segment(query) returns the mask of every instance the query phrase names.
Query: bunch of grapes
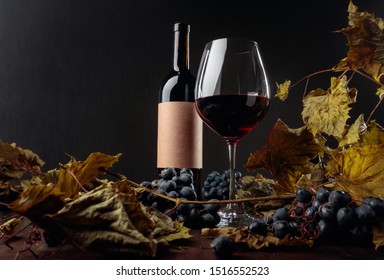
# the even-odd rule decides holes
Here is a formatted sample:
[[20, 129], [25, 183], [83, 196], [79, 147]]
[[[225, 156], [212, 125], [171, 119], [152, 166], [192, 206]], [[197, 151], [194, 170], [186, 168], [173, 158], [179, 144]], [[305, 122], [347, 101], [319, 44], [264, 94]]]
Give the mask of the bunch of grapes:
[[279, 208], [271, 215], [254, 221], [248, 227], [249, 230], [257, 234], [265, 236], [270, 233], [279, 238], [287, 236], [297, 236], [306, 239], [312, 239], [321, 238], [324, 240], [335, 240], [355, 238], [359, 240], [371, 238], [371, 233], [372, 227], [377, 220], [384, 218], [384, 202], [381, 198], [373, 197], [366, 197], [363, 201], [358, 204], [352, 199], [348, 192], [340, 190], [330, 191], [324, 188], [320, 188], [314, 193], [307, 189], [303, 188], [299, 188], [296, 192], [296, 198], [293, 204], [289, 207], [283, 207]]
[[[216, 199], [221, 200], [225, 200], [229, 199], [229, 193], [230, 171], [226, 169], [222, 174], [217, 171], [213, 171], [209, 173], [204, 182], [203, 185], [202, 195], [205, 200]], [[242, 175], [239, 171], [235, 171], [235, 178], [237, 188], [241, 187], [242, 183], [241, 184]]]
[[219, 208], [221, 207], [220, 204], [209, 203], [209, 201], [205, 204], [199, 204], [181, 203], [173, 212], [172, 210], [175, 206], [174, 202], [160, 196], [156, 195], [156, 192], [171, 198], [178, 198], [182, 200], [193, 201], [197, 199], [196, 191], [194, 186], [192, 169], [182, 168], [179, 172], [173, 168], [164, 168], [160, 174], [160, 179], [151, 182], [147, 181], [144, 181], [140, 184], [148, 188], [154, 190], [155, 193], [145, 192], [141, 193], [138, 198], [144, 205], [151, 206], [164, 213], [168, 214], [174, 220], [178, 220], [184, 223], [185, 226], [196, 229], [206, 227], [213, 227], [220, 222], [220, 218], [217, 213]]

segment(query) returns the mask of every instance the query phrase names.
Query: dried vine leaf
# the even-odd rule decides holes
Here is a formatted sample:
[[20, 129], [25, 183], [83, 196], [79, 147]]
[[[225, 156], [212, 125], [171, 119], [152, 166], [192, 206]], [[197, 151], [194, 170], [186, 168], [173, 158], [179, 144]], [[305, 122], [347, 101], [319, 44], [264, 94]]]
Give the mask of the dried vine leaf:
[[[190, 238], [188, 230], [179, 225], [175, 225], [169, 217], [149, 214], [146, 209], [137, 199], [134, 192], [126, 181], [122, 181], [109, 185], [103, 185], [89, 192], [84, 194], [67, 204], [56, 214], [50, 216], [57, 225], [66, 233], [68, 242], [85, 250], [89, 249], [104, 253], [134, 253], [139, 255], [154, 256], [157, 251], [157, 247], [159, 243], [163, 244], [170, 240], [177, 238]], [[118, 191], [123, 187], [127, 192]]]
[[290, 80], [286, 80], [283, 84], [277, 84], [277, 92], [275, 96], [276, 97], [278, 97], [281, 101], [285, 101], [288, 97], [290, 85], [291, 85], [291, 81]]
[[374, 121], [370, 121], [367, 126], [367, 128], [363, 134], [361, 134], [360, 138], [359, 143], [361, 146], [375, 144], [379, 145], [380, 144], [384, 144], [384, 128], [382, 127]]
[[[241, 191], [246, 192], [244, 193], [249, 193], [249, 196], [243, 196], [244, 198], [247, 197], [259, 197], [272, 195], [276, 182], [271, 179], [266, 178], [260, 174], [256, 174], [256, 176], [245, 176], [241, 179], [243, 184], [242, 188], [237, 190], [237, 194]], [[242, 196], [239, 197], [242, 198]]]
[[361, 114], [355, 121], [351, 126], [347, 127], [347, 131], [340, 140], [339, 143], [339, 147], [341, 147], [357, 143], [360, 139], [360, 135], [365, 131], [367, 127], [365, 123], [363, 114]]
[[357, 69], [361, 68], [371, 75], [375, 80], [380, 81], [380, 79], [384, 73], [384, 21], [380, 18], [375, 17], [375, 15], [367, 12], [359, 12], [357, 7], [350, 1], [348, 9], [349, 15], [349, 27], [339, 30], [339, 31], [347, 36], [349, 50], [346, 58], [342, 59], [337, 67], [339, 69], [343, 69], [347, 68], [352, 69]]
[[215, 228], [202, 228], [202, 235], [211, 236], [216, 236], [221, 235], [228, 236], [233, 242], [245, 244], [251, 249], [256, 249], [256, 250], [273, 245], [276, 246], [307, 246], [311, 247], [313, 245], [313, 241], [294, 237], [293, 238], [287, 237], [280, 239], [275, 237], [271, 235], [263, 236], [254, 234], [248, 230], [246, 226], [234, 228], [235, 227]]
[[322, 185], [328, 180], [325, 176], [325, 172], [321, 162], [315, 164], [310, 162], [309, 167], [309, 171], [307, 174], [303, 174], [300, 178], [297, 183], [297, 186], [303, 188], [307, 188], [309, 189], [317, 186]]
[[[191, 237], [190, 232], [189, 234], [190, 229], [185, 227], [182, 223], [176, 220], [177, 221], [173, 221], [173, 224], [172, 231], [166, 234], [156, 236], [155, 238], [158, 243], [159, 244], [163, 245], [167, 245], [169, 242], [180, 239], [187, 239]], [[153, 218], [154, 218], [158, 216], [153, 216]]]
[[302, 119], [308, 128], [314, 135], [318, 133], [324, 133], [335, 137], [341, 139], [345, 131], [346, 123], [349, 118], [349, 112], [352, 107], [348, 106], [356, 101], [357, 90], [353, 88], [348, 90], [347, 85], [347, 77], [344, 75], [341, 79], [334, 77], [331, 78], [331, 87], [329, 92], [319, 88], [311, 92], [304, 98], [303, 103]]
[[373, 228], [373, 241], [376, 250], [380, 247], [384, 246], [384, 223], [383, 221], [377, 225], [376, 224]]
[[19, 197], [8, 206], [11, 210], [17, 213], [27, 217], [37, 223], [44, 215], [51, 213], [55, 213], [64, 206], [64, 197], [61, 191], [51, 184], [46, 185], [31, 185], [24, 188]]
[[95, 179], [99, 176], [105, 173], [104, 170], [109, 169], [113, 164], [117, 162], [121, 154], [119, 154], [112, 156], [97, 152], [96, 152], [89, 155], [85, 161], [79, 161], [73, 160], [62, 167], [59, 171], [57, 186], [64, 194], [67, 197], [72, 198], [76, 196], [80, 190], [81, 186], [83, 186], [87, 184]]
[[382, 86], [378, 88], [376, 92], [376, 95], [378, 95], [380, 99], [384, 97], [384, 86]]
[[348, 191], [354, 199], [360, 200], [367, 196], [384, 197], [384, 174], [383, 170], [384, 162], [384, 144], [377, 145], [371, 144], [373, 145], [357, 146], [353, 146], [349, 148], [333, 154], [326, 167], [326, 171], [329, 176], [335, 179], [335, 182], [338, 188]]
[[245, 166], [250, 171], [254, 171], [260, 168], [268, 170], [272, 175], [274, 180], [277, 182], [276, 189], [277, 193], [289, 192], [294, 193], [296, 189], [296, 183], [303, 174], [308, 172], [310, 167], [309, 160], [319, 155], [322, 151], [321, 147], [315, 140], [313, 135], [304, 127], [297, 129], [290, 129], [285, 123], [279, 119], [271, 131], [268, 136], [267, 144], [262, 148], [251, 153]]
[[19, 179], [23, 176], [25, 172], [29, 172], [32, 174], [39, 174], [44, 163], [38, 155], [29, 150], [18, 147], [15, 143], [11, 144], [6, 143], [0, 140], [0, 182], [5, 181], [3, 180]]

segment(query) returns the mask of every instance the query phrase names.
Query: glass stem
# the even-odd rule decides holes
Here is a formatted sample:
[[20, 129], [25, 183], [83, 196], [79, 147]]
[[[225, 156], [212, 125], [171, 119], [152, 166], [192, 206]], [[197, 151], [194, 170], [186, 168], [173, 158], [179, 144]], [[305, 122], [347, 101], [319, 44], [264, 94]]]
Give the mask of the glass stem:
[[229, 199], [231, 200], [235, 199], [236, 190], [235, 173], [235, 167], [236, 151], [237, 141], [228, 141], [227, 144], [228, 144], [229, 160], [230, 181], [229, 190]]

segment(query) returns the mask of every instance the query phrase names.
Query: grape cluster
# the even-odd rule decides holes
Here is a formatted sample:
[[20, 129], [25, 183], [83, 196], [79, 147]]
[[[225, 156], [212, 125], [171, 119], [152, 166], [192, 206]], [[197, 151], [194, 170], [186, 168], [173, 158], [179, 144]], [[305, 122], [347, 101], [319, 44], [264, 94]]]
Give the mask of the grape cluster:
[[[225, 200], [229, 199], [229, 192], [230, 174], [230, 170], [225, 170], [222, 174], [217, 171], [213, 171], [209, 173], [204, 182], [203, 187], [202, 195], [205, 200], [216, 199], [221, 200]], [[241, 187], [241, 183], [242, 175], [239, 171], [235, 171], [235, 181], [237, 187]]]
[[151, 182], [147, 181], [144, 181], [140, 184], [155, 191], [155, 193], [143, 192], [137, 197], [144, 205], [151, 206], [164, 213], [168, 214], [172, 219], [181, 221], [185, 226], [196, 229], [206, 227], [213, 227], [220, 222], [220, 218], [217, 213], [220, 205], [207, 202], [206, 204], [196, 204], [182, 203], [173, 211], [175, 204], [174, 202], [157, 195], [155, 194], [159, 193], [171, 198], [178, 198], [182, 200], [195, 201], [197, 197], [193, 179], [193, 173], [191, 169], [183, 168], [178, 172], [175, 168], [164, 168], [160, 174], [160, 179]]
[[270, 233], [279, 238], [283, 238], [286, 236], [297, 236], [306, 239], [314, 239], [319, 238], [325, 240], [349, 240], [350, 238], [359, 240], [371, 238], [371, 231], [372, 227], [377, 220], [384, 218], [384, 201], [376, 197], [366, 197], [363, 201], [358, 204], [353, 200], [348, 192], [341, 190], [336, 190], [330, 191], [324, 188], [320, 188], [314, 193], [307, 189], [303, 188], [298, 188], [296, 192], [296, 198], [293, 204], [289, 207], [282, 207], [277, 209], [273, 214], [254, 221], [247, 228], [252, 232], [264, 236]]

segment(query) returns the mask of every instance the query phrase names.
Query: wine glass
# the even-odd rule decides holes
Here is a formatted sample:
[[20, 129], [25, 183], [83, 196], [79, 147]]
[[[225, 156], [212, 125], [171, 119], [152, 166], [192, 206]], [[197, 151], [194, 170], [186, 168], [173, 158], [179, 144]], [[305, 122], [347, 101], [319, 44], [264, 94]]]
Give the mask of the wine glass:
[[[254, 129], [264, 117], [268, 109], [270, 101], [270, 92], [267, 78], [257, 43], [252, 40], [244, 38], [222, 38], [207, 43], [202, 56], [197, 76], [195, 92], [195, 103], [197, 111], [204, 123], [225, 140], [228, 146], [230, 179], [229, 192], [229, 199], [234, 200], [236, 191], [235, 172], [235, 162], [236, 148], [238, 141]], [[239, 203], [228, 203], [225, 207], [221, 208], [218, 213], [221, 219], [217, 227], [248, 225], [254, 218], [243, 210]]]

